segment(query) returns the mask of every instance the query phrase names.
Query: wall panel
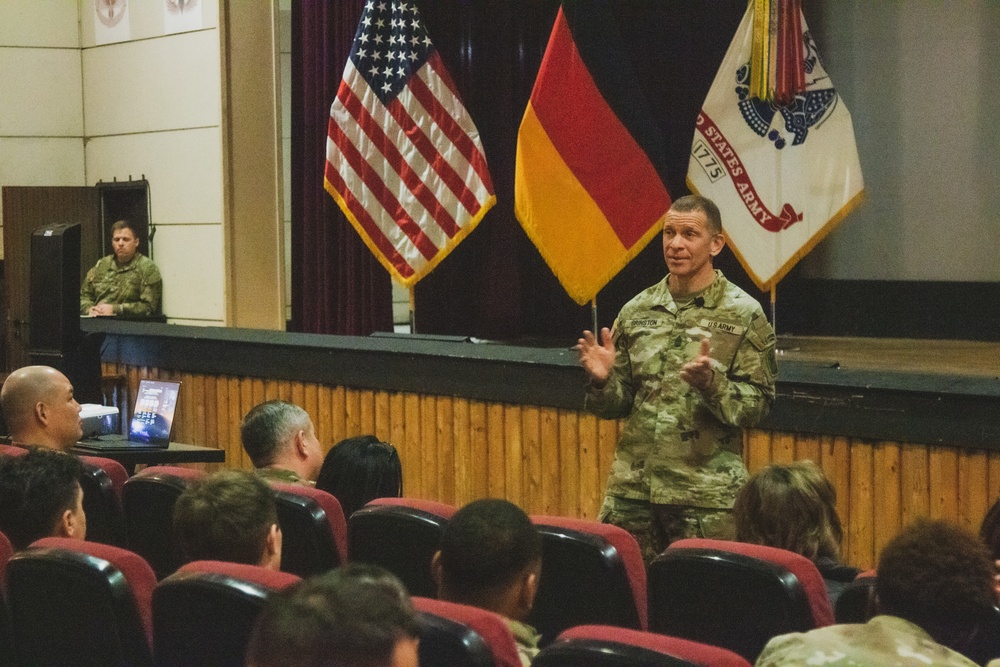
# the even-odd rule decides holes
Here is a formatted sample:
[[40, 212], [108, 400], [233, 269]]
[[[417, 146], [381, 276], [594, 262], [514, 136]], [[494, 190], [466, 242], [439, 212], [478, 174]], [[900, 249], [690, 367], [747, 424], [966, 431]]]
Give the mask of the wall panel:
[[[343, 438], [373, 432], [395, 444], [400, 454], [406, 495], [461, 505], [480, 497], [505, 497], [531, 513], [593, 518], [598, 512], [621, 424], [571, 410], [410, 393], [326, 386], [322, 384], [267, 380], [251, 377], [214, 376], [105, 363], [105, 374], [123, 374], [133, 396], [141, 378], [171, 378], [183, 381], [174, 440], [225, 449], [228, 467], [251, 468], [240, 444], [238, 426], [242, 415], [261, 400], [280, 397], [300, 402], [312, 416], [324, 450]], [[744, 456], [752, 472], [772, 462], [811, 458], [824, 469], [838, 490], [838, 511], [845, 526], [844, 559], [861, 568], [874, 567], [878, 551], [901, 527], [922, 516], [949, 517], [975, 530], [1000, 488], [1000, 453], [848, 438], [749, 430], [745, 436]]]

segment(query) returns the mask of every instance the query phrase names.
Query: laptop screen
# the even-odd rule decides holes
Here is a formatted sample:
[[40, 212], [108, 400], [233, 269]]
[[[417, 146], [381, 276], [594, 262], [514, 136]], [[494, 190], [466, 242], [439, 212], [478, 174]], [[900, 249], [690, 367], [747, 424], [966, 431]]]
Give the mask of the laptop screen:
[[158, 444], [169, 442], [171, 428], [179, 392], [179, 383], [167, 381], [141, 380], [136, 398], [135, 409], [130, 426], [129, 441]]

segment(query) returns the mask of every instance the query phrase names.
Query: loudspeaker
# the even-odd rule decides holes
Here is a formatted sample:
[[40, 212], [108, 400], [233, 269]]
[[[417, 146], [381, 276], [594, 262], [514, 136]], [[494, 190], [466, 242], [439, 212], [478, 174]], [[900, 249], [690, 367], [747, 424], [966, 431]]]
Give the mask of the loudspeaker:
[[80, 296], [80, 255], [81, 229], [79, 223], [47, 225], [32, 231], [30, 250], [29, 351], [33, 362], [61, 368], [63, 364], [51, 362], [68, 356], [77, 345], [81, 336], [79, 312]]

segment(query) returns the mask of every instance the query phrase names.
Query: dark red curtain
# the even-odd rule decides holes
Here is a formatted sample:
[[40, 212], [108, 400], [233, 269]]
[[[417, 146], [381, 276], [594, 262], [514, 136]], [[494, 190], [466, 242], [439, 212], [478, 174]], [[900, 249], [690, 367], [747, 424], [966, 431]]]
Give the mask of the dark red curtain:
[[371, 253], [324, 188], [325, 146], [330, 107], [341, 78], [364, 2], [360, 0], [303, 0], [292, 3], [292, 117], [291, 121], [292, 297], [291, 331], [359, 335], [392, 330], [390, 276]]
[[[590, 322], [590, 308], [577, 306], [562, 289], [513, 216], [513, 179], [517, 131], [558, 9], [557, 0], [430, 0], [419, 3], [423, 19], [481, 134], [499, 201], [478, 226], [416, 289], [417, 331], [524, 342], [539, 341], [570, 344]], [[294, 2], [293, 49], [293, 322], [303, 330], [361, 333], [382, 328], [389, 315], [387, 274], [374, 260], [321, 186], [327, 116], [363, 5], [360, 0]], [[688, 193], [684, 182], [696, 115], [746, 7], [746, 0], [618, 0], [621, 29], [641, 84], [667, 139], [667, 163], [661, 169], [673, 198]], [[665, 271], [660, 244], [655, 240], [598, 295], [600, 326], [609, 325], [622, 305], [637, 292], [661, 279]], [[716, 262], [727, 276], [754, 294], [758, 292], [729, 252]]]

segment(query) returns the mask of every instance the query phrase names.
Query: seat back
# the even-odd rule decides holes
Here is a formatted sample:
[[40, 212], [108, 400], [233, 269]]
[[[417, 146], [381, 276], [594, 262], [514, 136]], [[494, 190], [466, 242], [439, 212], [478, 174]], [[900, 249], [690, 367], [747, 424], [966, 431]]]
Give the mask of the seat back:
[[202, 471], [172, 466], [150, 466], [131, 478], [124, 484], [122, 497], [126, 531], [129, 547], [149, 563], [158, 579], [162, 579], [175, 571], [183, 562], [178, 551], [172, 527], [173, 509], [177, 499], [192, 480], [204, 475]]
[[874, 603], [875, 569], [859, 574], [851, 583], [846, 586], [837, 599], [835, 606], [835, 619], [838, 624], [853, 623], [865, 623], [876, 614]]
[[352, 562], [363, 562], [380, 566], [398, 576], [412, 596], [437, 597], [436, 586], [431, 574], [431, 561], [440, 544], [441, 535], [448, 520], [457, 510], [452, 506], [435, 502], [401, 498], [386, 498], [374, 500], [355, 512], [348, 521], [349, 537], [349, 557]]
[[984, 665], [1000, 657], [1000, 608], [995, 606], [988, 614], [965, 654], [975, 663]]
[[59, 665], [151, 665], [151, 613], [150, 598], [156, 580], [152, 570], [137, 554], [113, 546], [64, 538], [44, 538], [11, 558], [8, 567], [8, 597], [16, 644], [21, 655], [30, 657], [32, 664]]
[[831, 624], [833, 617], [823, 580], [814, 564], [804, 557], [782, 549], [717, 540], [687, 539], [673, 543], [649, 568], [650, 630], [730, 649], [753, 663], [769, 639], [780, 634], [805, 631]]
[[279, 524], [282, 532], [282, 571], [306, 577], [336, 568], [347, 560], [347, 530], [343, 512], [337, 499], [329, 493], [301, 485], [273, 483], [275, 494]]
[[122, 547], [127, 544], [124, 517], [121, 504], [121, 493], [124, 481], [129, 477], [123, 466], [118, 462], [100, 457], [79, 456], [84, 469], [81, 485], [84, 494], [83, 506], [87, 519], [87, 540]]
[[18, 665], [19, 661], [14, 646], [14, 641], [6, 597], [6, 571], [8, 562], [14, 553], [13, 547], [6, 535], [0, 532], [0, 665]]
[[543, 645], [552, 641], [560, 632], [574, 626], [590, 624], [610, 625], [639, 630], [647, 628], [646, 573], [638, 544], [633, 536], [621, 528], [593, 521], [550, 516], [533, 516], [532, 520], [542, 536], [543, 564], [538, 593], [528, 622], [542, 634]]
[[740, 656], [728, 650], [688, 640], [652, 633], [608, 626], [587, 625], [572, 628], [559, 635], [556, 641], [541, 651], [532, 662], [533, 667], [578, 667], [583, 664], [589, 667], [685, 667], [702, 665], [712, 667], [750, 667], [750, 663]]
[[28, 449], [19, 446], [4, 444], [0, 444], [0, 455], [11, 456], [22, 456], [27, 453]]
[[496, 614], [474, 607], [421, 597], [412, 597], [413, 605], [419, 613], [421, 630], [419, 649], [419, 661], [421, 665], [439, 665], [451, 667], [520, 667], [521, 663], [513, 636], [503, 619]]
[[157, 666], [199, 667], [230, 666], [243, 666], [246, 648], [256, 620], [269, 594], [299, 581], [299, 577], [288, 573], [271, 571], [257, 566], [213, 561], [196, 561], [184, 565], [175, 573], [159, 583], [153, 593], [154, 656]]

